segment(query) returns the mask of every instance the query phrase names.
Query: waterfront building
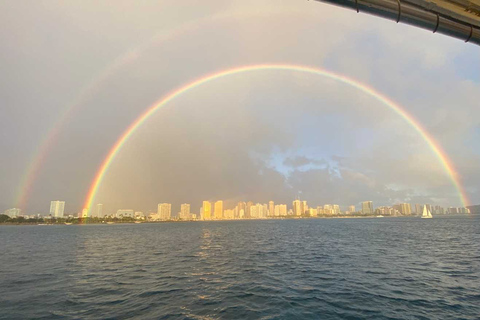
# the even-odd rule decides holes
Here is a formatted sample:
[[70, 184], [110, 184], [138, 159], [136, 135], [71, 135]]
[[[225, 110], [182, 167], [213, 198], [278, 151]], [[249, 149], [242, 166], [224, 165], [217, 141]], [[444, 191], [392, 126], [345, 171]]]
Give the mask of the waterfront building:
[[325, 204], [323, 210], [324, 214], [327, 215], [332, 215], [333, 213], [333, 209], [332, 205], [328, 204]]
[[274, 201], [269, 201], [268, 206], [269, 204], [268, 215], [269, 216], [275, 216], [275, 210]]
[[[117, 209], [116, 217], [118, 218], [129, 217], [133, 218], [134, 216], [134, 210], [130, 209], [119, 209], [118, 211]], [[83, 217], [83, 212], [82, 215]]]
[[298, 216], [302, 215], [302, 204], [300, 200], [296, 199], [297, 200], [294, 200], [292, 204], [293, 206], [293, 211], [294, 215]]
[[318, 216], [318, 212], [317, 209], [311, 208], [309, 208], [308, 211], [308, 215], [311, 217], [316, 217]]
[[185, 203], [186, 204], [181, 204], [181, 210], [180, 208], [179, 218], [183, 220], [189, 220], [191, 218], [190, 205]]
[[307, 201], [301, 201], [301, 215], [305, 215], [308, 212], [308, 208]]
[[243, 219], [245, 215], [246, 203], [244, 202], [238, 202], [236, 209], [237, 209], [235, 213], [235, 218], [238, 218]]
[[357, 211], [356, 210], [356, 209], [354, 205], [350, 205], [348, 209], [348, 211], [352, 213]]
[[373, 206], [373, 202], [371, 201], [364, 201], [366, 202], [362, 202], [362, 213], [366, 215], [369, 214], [373, 214], [374, 212]]
[[103, 204], [97, 204], [96, 211], [96, 217], [103, 217]]
[[333, 213], [337, 215], [340, 214], [340, 209], [339, 205], [334, 204], [333, 207]]
[[248, 201], [246, 205], [245, 218], [249, 218], [253, 217], [251, 215], [251, 207], [255, 205], [254, 204], [252, 201]]
[[411, 209], [411, 205], [408, 203], [402, 203], [401, 205], [400, 203], [400, 208], [399, 210], [402, 215], [410, 215], [412, 214]]
[[423, 210], [423, 205], [421, 204], [415, 204], [415, 213], [418, 215], [422, 214]]
[[234, 210], [232, 209], [227, 209], [225, 210], [224, 211], [224, 218], [227, 219], [234, 219]]
[[4, 214], [9, 216], [11, 218], [15, 218], [20, 216], [21, 214], [21, 209], [17, 208], [12, 208], [4, 211]]
[[214, 215], [215, 219], [222, 219], [223, 217], [223, 201], [221, 200], [217, 201], [216, 201], [214, 205]]
[[283, 204], [279, 205], [275, 205], [274, 208], [274, 215], [277, 216], [286, 216], [287, 214], [287, 205]]
[[262, 208], [260, 211], [260, 218], [266, 218], [268, 215], [268, 206], [267, 204], [263, 204], [262, 206], [261, 204]]
[[171, 204], [169, 203], [160, 203], [162, 204], [158, 204], [157, 210], [157, 214], [158, 214], [160, 220], [170, 220], [171, 218]]
[[51, 201], [50, 210], [50, 215], [57, 218], [58, 217], [63, 217], [64, 215], [64, 213], [65, 201], [61, 201], [57, 200], [55, 201]]
[[202, 211], [201, 214], [201, 218], [204, 220], [211, 220], [212, 218], [212, 208], [211, 202], [207, 201], [203, 201]]
[[250, 218], [257, 218], [258, 216], [258, 207], [255, 205], [254, 205], [250, 207]]

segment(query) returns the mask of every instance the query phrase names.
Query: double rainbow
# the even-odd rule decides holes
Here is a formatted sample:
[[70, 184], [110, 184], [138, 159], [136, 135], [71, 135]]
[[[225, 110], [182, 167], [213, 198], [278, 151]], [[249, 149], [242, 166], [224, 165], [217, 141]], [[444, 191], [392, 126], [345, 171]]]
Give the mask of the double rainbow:
[[133, 122], [119, 138], [111, 149], [99, 168], [91, 185], [87, 196], [84, 203], [84, 208], [90, 210], [95, 199], [99, 187], [105, 175], [114, 159], [126, 142], [143, 123], [159, 109], [178, 97], [190, 90], [212, 81], [225, 77], [237, 74], [256, 71], [269, 70], [281, 70], [301, 72], [326, 77], [352, 86], [373, 97], [382, 103], [404, 119], [410, 126], [416, 130], [425, 141], [438, 159], [451, 180], [458, 193], [463, 206], [468, 206], [468, 198], [462, 186], [458, 175], [453, 164], [441, 147], [433, 138], [408, 111], [367, 85], [361, 83], [345, 76], [318, 68], [299, 65], [285, 64], [261, 64], [238, 67], [220, 71], [205, 76], [191, 82], [171, 92], [155, 103], [151, 106]]

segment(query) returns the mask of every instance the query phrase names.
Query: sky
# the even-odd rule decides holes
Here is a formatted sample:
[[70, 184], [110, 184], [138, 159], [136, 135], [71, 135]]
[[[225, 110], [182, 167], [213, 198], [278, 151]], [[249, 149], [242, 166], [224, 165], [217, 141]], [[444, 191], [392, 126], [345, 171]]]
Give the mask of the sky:
[[[176, 1], [41, 1], [29, 2], [7, 1], [0, 3], [0, 176], [0, 211], [17, 206], [27, 213], [48, 213], [51, 200], [66, 200], [66, 214], [81, 211], [96, 172], [111, 148], [126, 129], [147, 108], [170, 92], [206, 75], [230, 68], [259, 64], [285, 64], [310, 66], [346, 76], [373, 88], [401, 106], [412, 115], [443, 149], [453, 164], [471, 203], [480, 204], [480, 47], [424, 30], [314, 1], [283, 0], [267, 1], [187, 1]], [[442, 165], [423, 138], [401, 117], [379, 101], [351, 86], [317, 75], [281, 70], [264, 70], [232, 75], [204, 84], [183, 94], [156, 112], [132, 135], [109, 167], [96, 195], [94, 203], [103, 203], [105, 212], [127, 209], [149, 212], [163, 202], [172, 203], [174, 214], [182, 203], [191, 203], [193, 213], [198, 212], [202, 200], [225, 200], [227, 208], [238, 201], [290, 203], [297, 195], [313, 206], [334, 203], [345, 206], [372, 199], [375, 206], [405, 202], [461, 206], [458, 192]]]

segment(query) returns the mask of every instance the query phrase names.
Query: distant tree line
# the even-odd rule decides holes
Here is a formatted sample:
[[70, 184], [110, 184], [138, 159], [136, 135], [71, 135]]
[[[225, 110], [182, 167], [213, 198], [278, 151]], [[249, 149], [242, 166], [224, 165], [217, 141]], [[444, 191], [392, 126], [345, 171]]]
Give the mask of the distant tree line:
[[44, 218], [40, 217], [36, 218], [14, 217], [10, 217], [4, 214], [0, 214], [0, 224], [59, 224], [72, 223], [70, 224], [101, 223], [112, 222], [123, 223], [134, 222], [136, 219], [129, 217], [118, 218], [114, 217], [106, 217], [100, 218], [96, 217], [80, 218], [66, 217], [68, 218], [53, 218], [55, 217]]

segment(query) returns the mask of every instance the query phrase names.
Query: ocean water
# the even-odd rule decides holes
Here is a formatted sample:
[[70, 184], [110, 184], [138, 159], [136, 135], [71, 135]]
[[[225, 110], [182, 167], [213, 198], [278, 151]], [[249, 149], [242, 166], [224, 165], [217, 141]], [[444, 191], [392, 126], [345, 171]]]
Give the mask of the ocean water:
[[480, 319], [480, 216], [455, 216], [430, 219], [406, 218], [270, 220], [256, 221], [58, 226], [0, 226], [0, 319], [275, 319]]

